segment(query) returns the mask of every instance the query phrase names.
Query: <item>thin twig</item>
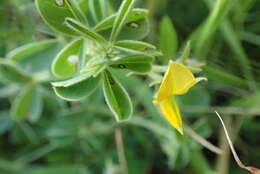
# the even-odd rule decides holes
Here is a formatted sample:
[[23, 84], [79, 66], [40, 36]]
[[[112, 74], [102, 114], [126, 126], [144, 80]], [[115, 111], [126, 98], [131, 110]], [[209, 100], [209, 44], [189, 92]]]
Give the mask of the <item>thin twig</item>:
[[128, 170], [127, 163], [124, 150], [124, 147], [122, 135], [120, 128], [115, 128], [115, 136], [116, 144], [118, 155], [119, 160], [122, 173], [124, 174], [128, 174]]
[[223, 152], [222, 150], [211, 143], [204, 138], [202, 137], [189, 127], [187, 125], [186, 129], [187, 133], [195, 140], [200, 144], [209, 150], [217, 154], [222, 154]]
[[231, 150], [234, 157], [238, 165], [242, 168], [246, 168], [246, 166], [242, 163], [237, 154], [234, 147], [229, 135], [227, 129], [223, 120], [217, 111], [215, 111], [215, 112], [220, 120], [224, 130], [225, 134]]
[[[219, 144], [218, 146], [223, 150], [223, 154], [218, 156], [217, 160], [216, 169], [217, 173], [224, 174], [228, 174], [229, 172], [230, 154], [231, 152], [228, 143], [226, 143], [226, 137], [222, 128], [219, 134]], [[226, 116], [224, 121], [225, 121], [228, 127], [231, 127], [232, 121], [232, 117], [230, 117]], [[233, 131], [232, 133], [232, 138], [233, 136]], [[242, 118], [241, 116], [240, 118]]]
[[217, 111], [215, 111], [215, 112], [220, 120], [222, 125], [224, 129], [225, 134], [229, 145], [232, 153], [235, 160], [239, 166], [240, 167], [249, 171], [253, 174], [259, 174], [260, 172], [260, 170], [254, 167], [249, 167], [244, 165], [239, 158], [236, 152], [233, 144], [228, 133], [227, 129], [223, 120]]

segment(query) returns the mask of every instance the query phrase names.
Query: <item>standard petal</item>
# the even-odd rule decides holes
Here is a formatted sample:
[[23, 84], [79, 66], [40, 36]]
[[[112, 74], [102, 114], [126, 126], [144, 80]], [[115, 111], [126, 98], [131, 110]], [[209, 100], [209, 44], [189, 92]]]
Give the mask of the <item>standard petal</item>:
[[158, 91], [156, 98], [157, 102], [159, 102], [167, 98], [172, 95], [178, 95], [185, 94], [195, 83], [196, 85], [196, 80], [193, 74], [187, 67], [182, 64], [175, 62], [170, 61], [168, 68], [164, 76], [164, 78]]
[[171, 125], [175, 128], [182, 134], [183, 134], [182, 121], [181, 115], [179, 109], [179, 108], [174, 98], [174, 97], [171, 96], [167, 98], [159, 103], [160, 109], [163, 115], [166, 119], [166, 120], [170, 122]]

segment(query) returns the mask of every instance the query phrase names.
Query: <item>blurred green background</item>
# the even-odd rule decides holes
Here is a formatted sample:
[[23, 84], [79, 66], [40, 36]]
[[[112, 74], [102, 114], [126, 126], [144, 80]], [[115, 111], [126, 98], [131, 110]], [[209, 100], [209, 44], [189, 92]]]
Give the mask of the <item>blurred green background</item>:
[[[105, 104], [101, 88], [89, 97], [79, 102], [66, 102], [56, 97], [49, 82], [44, 82], [36, 89], [40, 91], [41, 96], [36, 97], [35, 105], [28, 107], [34, 107], [41, 111], [36, 121], [14, 121], [11, 116], [11, 105], [17, 101], [16, 97], [24, 85], [6, 81], [0, 73], [0, 174], [121, 174], [122, 163], [118, 157], [118, 151], [122, 150], [120, 144], [124, 147], [127, 168], [129, 174], [242, 174], [247, 172], [238, 167], [230, 153], [219, 121], [214, 113], [214, 109], [221, 113], [225, 120], [241, 160], [245, 163], [257, 167], [260, 163], [260, 119], [260, 80], [260, 1], [252, 0], [137, 0], [136, 7], [149, 8], [150, 26], [151, 30], [149, 35], [145, 40], [157, 46], [174, 60], [178, 57], [187, 40], [191, 40], [193, 58], [207, 63], [200, 75], [208, 77], [208, 82], [204, 82], [196, 86], [186, 95], [178, 98], [185, 124], [185, 135], [181, 136], [161, 117], [157, 109], [152, 103], [155, 89], [148, 86], [150, 80], [144, 77], [133, 76], [125, 77], [125, 73], [118, 74], [118, 77], [130, 93], [134, 107], [134, 115], [130, 121], [122, 123], [117, 123]], [[44, 23], [35, 7], [34, 0], [0, 0], [0, 57], [5, 58], [10, 51], [22, 45], [37, 41], [57, 38], [62, 42], [62, 36], [54, 32]], [[60, 49], [61, 44], [45, 48], [44, 54], [34, 55], [29, 61], [31, 65], [22, 67], [36, 74], [33, 69], [38, 66], [48, 68], [51, 62]], [[201, 146], [195, 139], [190, 130], [196, 131], [196, 136], [200, 136], [222, 149], [224, 154], [219, 155]], [[165, 36], [177, 37], [173, 45], [161, 45]], [[121, 1], [117, 0], [111, 0], [111, 6], [117, 9]], [[168, 63], [158, 57], [157, 64]], [[214, 3], [218, 3], [218, 8], [213, 10]], [[123, 144], [119, 142], [123, 137]], [[174, 49], [179, 51], [173, 54]]]

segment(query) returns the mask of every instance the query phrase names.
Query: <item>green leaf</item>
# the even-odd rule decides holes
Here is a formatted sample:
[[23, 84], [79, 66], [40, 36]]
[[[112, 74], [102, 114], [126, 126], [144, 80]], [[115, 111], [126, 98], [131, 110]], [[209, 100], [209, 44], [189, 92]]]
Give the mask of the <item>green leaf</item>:
[[[127, 19], [126, 23], [129, 23], [134, 22], [139, 20], [144, 19], [147, 17], [148, 17], [148, 10], [144, 9], [136, 8], [132, 10], [131, 11]], [[115, 14], [112, 15], [107, 17], [101, 21], [96, 25], [94, 29], [98, 32], [106, 30], [112, 28], [115, 21], [117, 15]]]
[[[117, 38], [117, 40], [140, 40], [145, 38], [149, 33], [150, 29], [148, 19], [142, 19], [137, 21], [129, 23], [128, 23], [123, 27], [121, 32], [120, 33]], [[106, 38], [110, 36], [111, 30], [107, 29], [109, 30], [102, 31], [101, 34]]]
[[107, 61], [109, 61], [103, 57], [99, 58], [95, 57], [97, 58], [93, 58], [88, 61], [87, 62], [82, 68], [80, 72], [89, 72], [93, 73], [93, 75], [94, 77], [101, 73], [105, 68], [106, 70], [107, 65]]
[[176, 32], [170, 18], [168, 16], [164, 16], [160, 23], [160, 31], [159, 44], [159, 48], [162, 50], [163, 54], [163, 61], [168, 61], [168, 60], [173, 58], [176, 54], [177, 49], [178, 45], [177, 36]]
[[125, 26], [123, 28], [121, 33], [119, 34], [118, 39], [119, 40], [129, 40], [127, 39], [136, 40], [141, 40], [143, 39], [149, 34], [150, 28], [149, 24], [148, 19], [144, 19], [135, 22], [129, 23]]
[[210, 13], [207, 17], [205, 21], [195, 30], [191, 36], [190, 41], [191, 39], [194, 47], [194, 53], [195, 57], [197, 57], [201, 59], [207, 57], [208, 52], [211, 50], [212, 43], [214, 43], [214, 36], [219, 28], [220, 25], [224, 22], [223, 20], [229, 11], [232, 7], [235, 1], [231, 0], [221, 0], [217, 1], [204, 1], [208, 3], [210, 7], [212, 3], [212, 8], [210, 9]]
[[133, 109], [132, 104], [129, 96], [125, 89], [122, 86], [112, 75], [109, 71], [105, 71], [105, 76], [103, 84], [103, 90], [106, 102], [110, 109], [114, 115], [117, 121], [122, 121], [130, 119], [131, 115], [132, 117]]
[[133, 55], [125, 56], [121, 58], [115, 60], [111, 60], [111, 62], [109, 63], [113, 64], [117, 64], [132, 63], [151, 63], [154, 59], [154, 57], [148, 55], [142, 54], [135, 54], [137, 55]]
[[47, 41], [43, 41], [31, 43], [17, 48], [8, 53], [7, 58], [8, 58], [13, 61], [17, 61], [17, 62], [29, 56], [38, 52], [40, 52], [52, 46], [53, 46], [58, 43], [57, 40], [45, 40]]
[[32, 73], [46, 72], [46, 70], [49, 74], [51, 64], [53, 61], [53, 59], [57, 54], [60, 50], [60, 46], [57, 40], [48, 40], [46, 41], [42, 41], [29, 44], [20, 47], [16, 49], [15, 49], [8, 54], [7, 57], [13, 61], [17, 62], [17, 63], [25, 72]]
[[87, 2], [89, 0], [82, 0], [78, 1], [79, 6], [81, 10], [84, 14], [87, 14], [89, 11], [89, 6]]
[[20, 89], [20, 86], [16, 84], [5, 84], [4, 86], [0, 88], [0, 98], [6, 98], [16, 95]]
[[122, 64], [117, 64], [111, 65], [111, 67], [121, 69], [126, 69], [139, 73], [146, 73], [150, 72], [152, 68], [152, 64], [150, 63], [126, 63]]
[[152, 68], [152, 63], [154, 59], [154, 57], [148, 55], [142, 54], [138, 54], [136, 55], [131, 55], [125, 56], [119, 59], [115, 60], [111, 60], [110, 65], [110, 66], [114, 68], [127, 69], [140, 73], [145, 73], [149, 72]]
[[68, 80], [58, 82], [54, 82], [51, 84], [55, 87], [68, 87], [76, 84], [86, 79], [90, 78], [93, 74], [92, 72], [86, 72], [88, 73], [84, 73], [77, 76]]
[[31, 80], [31, 77], [23, 71], [13, 62], [13, 63], [3, 59], [0, 59], [0, 70], [1, 78], [2, 78], [7, 81], [12, 82], [19, 83], [23, 83]]
[[[127, 75], [126, 72], [119, 70], [118, 70], [114, 72], [116, 76], [122, 83], [126, 85], [136, 98], [135, 99], [136, 101], [140, 101], [144, 106], [146, 111], [147, 111], [147, 115], [151, 116], [153, 119], [157, 121], [162, 120], [160, 119], [158, 111], [151, 101], [152, 101], [154, 97], [154, 93], [153, 89], [148, 87], [148, 85], [144, 85], [144, 80], [136, 76], [128, 76], [126, 79], [125, 76]], [[136, 117], [131, 120], [131, 121], [138, 118], [142, 118], [140, 117]], [[158, 126], [160, 125], [153, 121], [154, 124]], [[137, 87], [138, 85], [138, 89]]]
[[184, 64], [189, 57], [190, 55], [191, 50], [191, 46], [190, 41], [188, 41], [184, 48], [184, 49], [181, 56], [180, 57], [180, 62]]
[[75, 18], [70, 6], [68, 5], [67, 0], [35, 0], [37, 8], [45, 22], [51, 27], [56, 30], [64, 34], [71, 35], [77, 35], [74, 31], [67, 27], [64, 23], [66, 17]]
[[[73, 81], [71, 78], [71, 80], [64, 83], [64, 82], [53, 84], [56, 85], [54, 88], [56, 95], [65, 100], [70, 101], [77, 101], [82, 99], [88, 96], [94, 92], [98, 86], [101, 79], [101, 75], [98, 76], [94, 78], [95, 77], [91, 77], [84, 79], [86, 76], [83, 78], [84, 75], [81, 75], [83, 76], [73, 78]], [[63, 85], [60, 84], [63, 83]]]
[[135, 52], [140, 52], [144, 54], [150, 55], [155, 57], [158, 56], [162, 56], [162, 53], [158, 50], [157, 50], [155, 46], [145, 42], [133, 40], [121, 40], [123, 41], [119, 41], [114, 44], [115, 45], [114, 47], [120, 50], [124, 50], [123, 49], [126, 51], [127, 50]]
[[87, 25], [88, 25], [88, 21], [86, 16], [79, 6], [80, 5], [78, 1], [72, 0], [71, 1], [67, 1], [67, 5], [70, 7], [73, 14], [76, 18], [78, 20]]
[[83, 24], [71, 18], [66, 18], [65, 21], [66, 25], [70, 28], [77, 33], [90, 39], [99, 43], [106, 43], [106, 41], [102, 36], [88, 28]]
[[26, 86], [16, 98], [12, 106], [11, 111], [11, 115], [13, 118], [13, 119], [18, 121], [27, 119], [27, 117], [30, 121], [35, 122], [39, 119], [42, 111], [42, 100], [41, 95], [37, 88], [37, 85], [35, 84], [30, 84]]
[[121, 40], [123, 41], [119, 41], [114, 44], [116, 46], [117, 46], [129, 49], [140, 51], [144, 51], [148, 49], [155, 49], [157, 48], [153, 45], [145, 42], [132, 40]]
[[110, 37], [110, 41], [114, 42], [116, 39], [123, 26], [125, 23], [128, 16], [130, 12], [133, 7], [135, 0], [124, 0], [121, 5], [117, 13], [117, 15], [113, 25], [112, 32]]
[[88, 1], [90, 10], [92, 16], [96, 22], [100, 21], [105, 18], [108, 14], [108, 5], [109, 5], [107, 1], [108, 0], [90, 0]]
[[56, 57], [52, 65], [52, 71], [55, 76], [64, 78], [73, 76], [77, 71], [78, 64], [80, 60], [79, 59], [81, 48], [83, 43], [83, 39], [77, 39], [69, 44], [64, 48], [60, 51], [60, 52]]

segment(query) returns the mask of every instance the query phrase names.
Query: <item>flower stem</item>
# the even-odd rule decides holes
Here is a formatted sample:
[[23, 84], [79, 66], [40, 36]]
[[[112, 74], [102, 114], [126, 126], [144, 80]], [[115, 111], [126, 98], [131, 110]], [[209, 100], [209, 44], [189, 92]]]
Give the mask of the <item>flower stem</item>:
[[118, 155], [119, 160], [122, 174], [128, 174], [128, 170], [127, 163], [125, 155], [124, 148], [122, 133], [120, 129], [121, 128], [115, 128], [115, 138], [116, 144]]

